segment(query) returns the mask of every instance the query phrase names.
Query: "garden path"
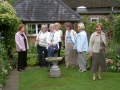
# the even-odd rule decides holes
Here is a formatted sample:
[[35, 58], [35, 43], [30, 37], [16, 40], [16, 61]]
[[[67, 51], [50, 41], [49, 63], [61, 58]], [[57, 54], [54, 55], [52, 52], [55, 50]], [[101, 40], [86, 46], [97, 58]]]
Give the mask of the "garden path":
[[[18, 72], [17, 69], [14, 69], [9, 73], [9, 75], [7, 76], [7, 80], [5, 86], [3, 87], [3, 90], [19, 90], [19, 75], [20, 75], [20, 73], [22, 73], [22, 72]], [[32, 67], [27, 67], [27, 69], [26, 70], [28, 70], [31, 69]], [[24, 72], [24, 71], [23, 71]]]
[[3, 90], [20, 90], [18, 89], [19, 81], [19, 74], [22, 72], [18, 72], [17, 69], [13, 69], [9, 74], [7, 77], [7, 80], [5, 86], [4, 85]]

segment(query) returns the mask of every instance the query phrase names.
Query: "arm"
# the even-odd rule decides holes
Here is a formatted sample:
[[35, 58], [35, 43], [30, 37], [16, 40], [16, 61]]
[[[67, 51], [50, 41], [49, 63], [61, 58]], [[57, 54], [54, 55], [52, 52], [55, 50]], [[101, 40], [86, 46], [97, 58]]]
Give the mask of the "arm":
[[39, 36], [41, 32], [40, 30], [38, 34], [37, 33], [36, 41], [39, 41]]
[[16, 45], [18, 46], [18, 48], [22, 50], [22, 46], [20, 44], [18, 35], [16, 33], [15, 38]]
[[48, 32], [48, 35], [46, 41], [49, 45], [51, 42], [49, 41], [50, 33], [51, 32]]
[[89, 45], [89, 49], [90, 53], [89, 54], [91, 58], [92, 56], [92, 51], [94, 40], [94, 35], [92, 34], [90, 38]]
[[53, 44], [56, 45], [60, 40], [60, 34], [55, 33], [54, 38], [54, 40]]
[[77, 51], [79, 52], [83, 52], [84, 42], [86, 41], [85, 38], [86, 40], [85, 35], [79, 35], [77, 39]]

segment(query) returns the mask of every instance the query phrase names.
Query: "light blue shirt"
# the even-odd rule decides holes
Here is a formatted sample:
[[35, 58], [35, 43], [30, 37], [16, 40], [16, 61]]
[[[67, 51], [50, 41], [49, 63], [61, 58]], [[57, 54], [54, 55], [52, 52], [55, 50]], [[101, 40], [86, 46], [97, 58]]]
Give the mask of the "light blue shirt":
[[67, 42], [68, 43], [72, 43], [71, 33], [67, 33], [66, 43]]
[[84, 30], [79, 33], [78, 34], [75, 40], [75, 42], [73, 48], [74, 49], [78, 51], [76, 52], [85, 52], [83, 51], [88, 52], [88, 41], [86, 32]]

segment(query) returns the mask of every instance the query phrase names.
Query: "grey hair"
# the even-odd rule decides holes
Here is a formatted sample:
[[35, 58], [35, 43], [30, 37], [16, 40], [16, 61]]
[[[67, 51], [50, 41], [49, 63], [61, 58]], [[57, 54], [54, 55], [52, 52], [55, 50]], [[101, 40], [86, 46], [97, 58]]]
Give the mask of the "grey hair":
[[83, 23], [79, 23], [78, 26], [78, 28], [79, 26], [82, 31], [83, 29], [84, 31], [85, 27]]
[[69, 22], [67, 22], [63, 25], [66, 27], [70, 27], [68, 28], [73, 29], [73, 25]]
[[45, 28], [47, 31], [48, 27], [48, 26], [44, 24], [41, 26], [41, 29]]
[[55, 28], [55, 24], [50, 24], [49, 27], [51, 27]]

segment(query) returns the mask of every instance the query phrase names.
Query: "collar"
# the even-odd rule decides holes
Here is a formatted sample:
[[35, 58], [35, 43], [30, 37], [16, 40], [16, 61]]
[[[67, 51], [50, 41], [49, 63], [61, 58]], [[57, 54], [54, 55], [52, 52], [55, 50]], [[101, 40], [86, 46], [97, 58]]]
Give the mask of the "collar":
[[[96, 31], [95, 34], [97, 37], [99, 35]], [[103, 35], [105, 33], [101, 31], [101, 35]]]

